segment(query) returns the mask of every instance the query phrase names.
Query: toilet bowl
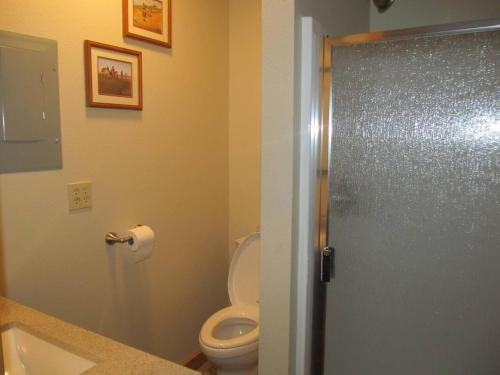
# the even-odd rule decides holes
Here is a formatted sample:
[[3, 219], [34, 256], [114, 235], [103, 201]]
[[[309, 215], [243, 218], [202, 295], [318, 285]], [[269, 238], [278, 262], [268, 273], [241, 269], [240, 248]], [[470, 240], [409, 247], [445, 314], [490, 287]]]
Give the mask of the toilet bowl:
[[231, 306], [225, 308], [214, 313], [204, 324], [199, 335], [199, 342], [202, 350], [209, 360], [217, 366], [219, 375], [256, 375], [258, 359], [259, 323], [259, 284], [260, 250], [260, 233], [253, 233], [242, 240], [235, 253], [231, 262], [228, 279], [228, 290]]

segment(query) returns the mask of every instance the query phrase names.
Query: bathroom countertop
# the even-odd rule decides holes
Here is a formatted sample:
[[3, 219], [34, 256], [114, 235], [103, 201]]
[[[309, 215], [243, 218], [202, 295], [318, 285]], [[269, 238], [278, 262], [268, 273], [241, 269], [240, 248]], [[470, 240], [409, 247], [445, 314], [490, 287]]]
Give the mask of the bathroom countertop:
[[21, 326], [25, 326], [27, 330], [42, 338], [55, 343], [61, 347], [87, 358], [97, 363], [97, 365], [82, 373], [86, 375], [140, 375], [154, 375], [158, 374], [175, 375], [195, 375], [200, 373], [117, 342], [113, 340], [81, 328], [45, 314], [22, 305], [0, 296], [0, 326], [14, 321]]

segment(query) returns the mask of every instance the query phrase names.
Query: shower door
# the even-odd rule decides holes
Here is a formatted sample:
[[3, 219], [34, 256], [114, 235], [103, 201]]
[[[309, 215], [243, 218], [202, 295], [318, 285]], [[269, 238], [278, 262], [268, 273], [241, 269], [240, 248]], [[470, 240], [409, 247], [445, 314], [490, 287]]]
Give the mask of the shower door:
[[460, 375], [500, 375], [500, 32], [495, 25], [489, 27], [421, 34], [411, 31], [383, 35], [374, 33], [352, 38], [330, 38], [327, 43], [331, 54], [331, 77], [330, 126], [331, 132], [328, 243], [335, 248], [335, 276], [327, 287], [325, 362], [324, 373], [330, 375]]

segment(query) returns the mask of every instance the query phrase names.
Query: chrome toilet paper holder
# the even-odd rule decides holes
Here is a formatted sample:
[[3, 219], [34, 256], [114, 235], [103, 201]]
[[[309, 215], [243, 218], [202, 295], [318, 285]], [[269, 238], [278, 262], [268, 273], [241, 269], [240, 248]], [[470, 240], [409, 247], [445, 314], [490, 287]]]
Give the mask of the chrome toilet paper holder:
[[105, 237], [105, 242], [109, 245], [113, 245], [117, 243], [123, 244], [124, 243], [128, 243], [129, 245], [133, 245], [134, 241], [132, 237], [133, 236], [119, 236], [117, 233], [113, 232], [108, 232]]
[[[129, 245], [133, 245], [134, 243], [133, 237], [128, 235], [129, 236], [120, 236], [115, 232], [108, 232], [105, 237], [105, 243], [109, 245], [113, 245], [117, 243], [123, 244], [124, 243], [128, 243]], [[142, 226], [142, 224], [139, 224], [135, 226], [138, 227]]]

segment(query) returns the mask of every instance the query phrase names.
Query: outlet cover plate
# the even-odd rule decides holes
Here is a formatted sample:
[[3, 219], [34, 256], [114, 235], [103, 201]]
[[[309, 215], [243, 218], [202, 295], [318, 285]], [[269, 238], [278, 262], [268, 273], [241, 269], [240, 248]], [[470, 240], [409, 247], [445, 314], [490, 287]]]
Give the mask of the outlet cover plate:
[[85, 181], [81, 182], [76, 182], [67, 184], [68, 190], [68, 198], [69, 210], [75, 210], [92, 207], [92, 183], [89, 181]]

